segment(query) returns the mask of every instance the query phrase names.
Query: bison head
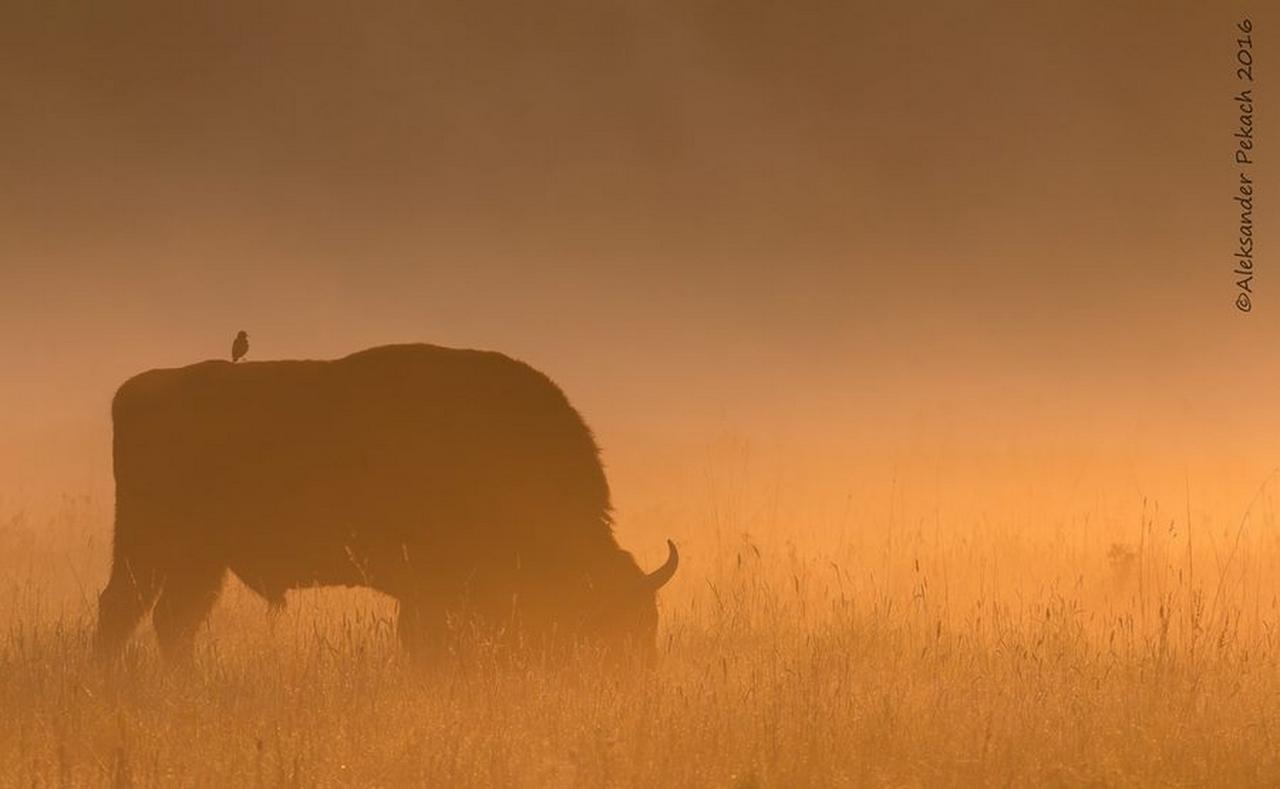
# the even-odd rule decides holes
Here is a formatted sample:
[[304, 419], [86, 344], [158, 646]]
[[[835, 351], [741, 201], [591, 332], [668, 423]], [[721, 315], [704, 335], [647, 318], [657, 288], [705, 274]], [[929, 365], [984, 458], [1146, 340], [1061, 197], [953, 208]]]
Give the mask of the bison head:
[[655, 647], [657, 624], [656, 592], [673, 577], [679, 563], [679, 554], [674, 543], [668, 539], [668, 557], [662, 566], [647, 574], [638, 572], [612, 584], [606, 589], [598, 589], [602, 594], [592, 616], [588, 618], [584, 634], [606, 643], [626, 644], [651, 652]]

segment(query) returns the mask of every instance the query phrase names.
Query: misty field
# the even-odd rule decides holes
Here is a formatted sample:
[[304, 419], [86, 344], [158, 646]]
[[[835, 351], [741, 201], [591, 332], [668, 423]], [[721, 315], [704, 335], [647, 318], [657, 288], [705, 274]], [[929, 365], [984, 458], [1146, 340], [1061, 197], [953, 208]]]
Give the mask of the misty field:
[[[1045, 784], [1280, 784], [1280, 679], [1277, 638], [1280, 547], [1265, 498], [1247, 518], [1197, 519], [1200, 531], [1188, 545], [1185, 517], [1145, 504], [1139, 518], [1104, 527], [1097, 520], [1030, 526], [1014, 521], [838, 518], [803, 529], [761, 529], [753, 519], [721, 513], [679, 527], [683, 565], [661, 597], [660, 659], [654, 667], [602, 667], [587, 656], [550, 665], [486, 659], [481, 651], [425, 669], [406, 664], [396, 649], [393, 603], [370, 593], [339, 590], [294, 593], [278, 617], [233, 580], [198, 642], [195, 666], [168, 670], [159, 660], [149, 626], [141, 628], [121, 666], [106, 671], [90, 660], [89, 645], [96, 594], [105, 579], [110, 531], [110, 502], [70, 498], [42, 513], [12, 507], [0, 515], [0, 785], [118, 785], [759, 786]], [[646, 567], [660, 557], [661, 540], [625, 530], [620, 536]]]

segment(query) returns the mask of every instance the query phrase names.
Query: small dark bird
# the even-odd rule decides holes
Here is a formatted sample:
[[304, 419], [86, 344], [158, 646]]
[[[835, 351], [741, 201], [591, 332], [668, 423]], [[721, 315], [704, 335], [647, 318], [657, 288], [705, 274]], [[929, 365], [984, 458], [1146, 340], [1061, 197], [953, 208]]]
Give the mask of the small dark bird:
[[237, 362], [248, 352], [249, 348], [248, 336], [246, 332], [242, 330], [237, 335], [233, 343], [231, 353], [233, 362]]

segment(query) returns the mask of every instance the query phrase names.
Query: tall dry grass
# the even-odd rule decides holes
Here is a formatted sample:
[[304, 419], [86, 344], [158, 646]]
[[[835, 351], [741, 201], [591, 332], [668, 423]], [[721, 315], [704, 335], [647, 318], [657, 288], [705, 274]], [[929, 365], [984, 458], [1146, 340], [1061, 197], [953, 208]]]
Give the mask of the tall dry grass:
[[392, 603], [361, 591], [296, 592], [279, 618], [233, 581], [202, 637], [195, 667], [173, 671], [161, 665], [145, 626], [119, 668], [103, 671], [88, 656], [94, 597], [106, 574], [110, 506], [102, 501], [67, 499], [51, 511], [0, 513], [0, 785], [196, 785], [679, 786], [1280, 784], [1280, 678], [1277, 640], [1280, 551], [1266, 499], [1245, 517], [1197, 518], [1200, 538], [1188, 540], [1186, 518], [1146, 504], [1137, 520], [1103, 528], [1097, 520], [1031, 525], [1013, 520], [841, 516], [794, 530], [724, 506], [678, 527], [685, 562], [662, 599], [661, 661], [650, 670], [602, 669], [587, 658], [549, 666], [451, 660], [426, 671], [406, 665], [396, 651]]

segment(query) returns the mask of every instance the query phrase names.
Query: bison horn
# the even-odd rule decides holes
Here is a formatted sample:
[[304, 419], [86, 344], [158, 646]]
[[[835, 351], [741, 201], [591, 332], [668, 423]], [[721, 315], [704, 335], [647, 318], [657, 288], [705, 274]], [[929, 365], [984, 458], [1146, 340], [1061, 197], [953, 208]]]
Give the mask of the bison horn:
[[646, 587], [654, 591], [662, 587], [672, 578], [679, 564], [679, 555], [675, 545], [671, 540], [667, 540], [669, 552], [667, 560], [661, 567], [645, 576]]

